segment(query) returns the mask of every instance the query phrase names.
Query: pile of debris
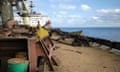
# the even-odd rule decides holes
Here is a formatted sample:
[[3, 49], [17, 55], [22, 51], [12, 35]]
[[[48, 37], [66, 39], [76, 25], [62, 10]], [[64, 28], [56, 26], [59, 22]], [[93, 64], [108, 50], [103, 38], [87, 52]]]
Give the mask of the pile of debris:
[[36, 28], [33, 28], [27, 25], [21, 25], [17, 24], [17, 22], [13, 20], [8, 20], [7, 22], [0, 27], [0, 37], [31, 37], [35, 36], [35, 34], [37, 30]]

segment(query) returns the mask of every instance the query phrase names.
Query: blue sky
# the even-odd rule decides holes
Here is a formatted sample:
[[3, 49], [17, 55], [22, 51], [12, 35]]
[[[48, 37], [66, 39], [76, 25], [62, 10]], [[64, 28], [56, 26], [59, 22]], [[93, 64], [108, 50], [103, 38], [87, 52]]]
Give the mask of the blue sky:
[[[34, 6], [34, 11], [38, 12], [36, 13], [41, 13], [41, 14], [49, 16], [52, 22], [52, 26], [55, 27], [120, 27], [120, 0], [32, 0], [35, 7]], [[30, 0], [27, 0], [28, 3], [28, 5]]]

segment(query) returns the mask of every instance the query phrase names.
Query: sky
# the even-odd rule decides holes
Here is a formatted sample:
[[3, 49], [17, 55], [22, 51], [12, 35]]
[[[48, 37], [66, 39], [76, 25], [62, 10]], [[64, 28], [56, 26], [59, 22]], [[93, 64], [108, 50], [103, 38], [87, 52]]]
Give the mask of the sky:
[[[46, 15], [50, 17], [52, 23], [52, 27], [120, 27], [120, 0], [32, 0], [33, 2], [34, 7], [34, 11], [38, 12], [36, 13], [42, 13], [40, 14]], [[29, 6], [30, 1], [31, 0], [27, 0]]]

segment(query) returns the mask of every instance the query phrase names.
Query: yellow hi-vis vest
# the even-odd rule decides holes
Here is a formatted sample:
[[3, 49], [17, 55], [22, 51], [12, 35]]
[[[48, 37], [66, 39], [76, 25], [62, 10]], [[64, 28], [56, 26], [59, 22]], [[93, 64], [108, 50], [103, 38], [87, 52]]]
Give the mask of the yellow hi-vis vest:
[[41, 27], [40, 27], [37, 32], [37, 37], [39, 38], [43, 38], [49, 35], [48, 31], [45, 29]]

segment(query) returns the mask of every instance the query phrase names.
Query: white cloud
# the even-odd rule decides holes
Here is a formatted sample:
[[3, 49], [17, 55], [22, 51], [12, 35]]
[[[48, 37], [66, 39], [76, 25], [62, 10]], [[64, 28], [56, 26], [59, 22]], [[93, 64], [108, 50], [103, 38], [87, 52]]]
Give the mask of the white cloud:
[[67, 11], [59, 11], [60, 14], [65, 15], [67, 14]]
[[59, 11], [57, 12], [55, 11], [51, 14], [54, 14], [52, 15], [58, 18], [61, 18], [66, 17], [67, 13], [67, 11]]
[[96, 11], [99, 13], [107, 13], [111, 10], [101, 9]]
[[80, 9], [85, 11], [90, 10], [91, 10], [91, 7], [85, 4], [82, 4], [80, 7]]
[[89, 21], [92, 23], [97, 24], [99, 24], [104, 21], [101, 20], [101, 17], [97, 16], [92, 16], [92, 17]]
[[100, 18], [96, 16], [93, 16], [92, 19], [97, 20]]
[[76, 18], [74, 19], [79, 18], [82, 16], [78, 15], [74, 15], [73, 13], [73, 15], [69, 15], [70, 18]]
[[66, 11], [58, 11], [60, 12], [56, 12], [52, 13], [57, 16], [56, 17], [70, 19], [68, 18], [78, 19], [76, 18], [81, 18], [81, 16], [76, 14], [70, 14]]
[[76, 7], [72, 5], [66, 5], [60, 4], [59, 7], [63, 9], [73, 10], [77, 8]]
[[100, 10], [96, 10], [99, 14], [102, 21], [105, 22], [113, 24], [120, 24], [120, 9], [98, 9]]
[[[51, 2], [61, 2], [61, 0], [48, 0]], [[66, 2], [71, 1], [73, 0], [62, 0], [62, 2]]]
[[[90, 24], [90, 26], [102, 26], [103, 27], [103, 26], [111, 27], [114, 26], [114, 27], [120, 27], [120, 9], [100, 9], [95, 11], [98, 13], [97, 16], [92, 16], [90, 20], [86, 22], [86, 24]], [[90, 23], [91, 23], [91, 24]]]
[[120, 13], [120, 9], [115, 9], [116, 14], [117, 13]]
[[95, 15], [90, 17], [82, 17], [82, 15], [76, 14], [71, 14], [67, 11], [64, 11], [54, 12], [55, 16], [56, 15], [54, 23], [55, 22], [54, 24], [56, 24], [56, 26], [61, 27], [120, 27], [120, 16], [119, 9], [109, 9], [108, 11], [104, 10], [101, 10], [101, 13], [99, 10], [98, 14]]
[[70, 14], [69, 12], [65, 11], [59, 11], [57, 12], [53, 12], [53, 16], [54, 16], [56, 17], [52, 17], [53, 23], [54, 25], [55, 23], [58, 28], [59, 26], [62, 27], [74, 27], [77, 26], [75, 27], [80, 26], [77, 24], [81, 23], [82, 25], [85, 21], [85, 19], [83, 19], [82, 20], [81, 15], [77, 14]]
[[101, 13], [107, 13], [105, 14], [110, 13], [120, 13], [120, 9], [98, 9], [100, 10], [96, 10], [96, 12]]
[[75, 10], [76, 8], [76, 6], [72, 5], [60, 4], [56, 5], [51, 5], [52, 8], [56, 8], [68, 10]]

